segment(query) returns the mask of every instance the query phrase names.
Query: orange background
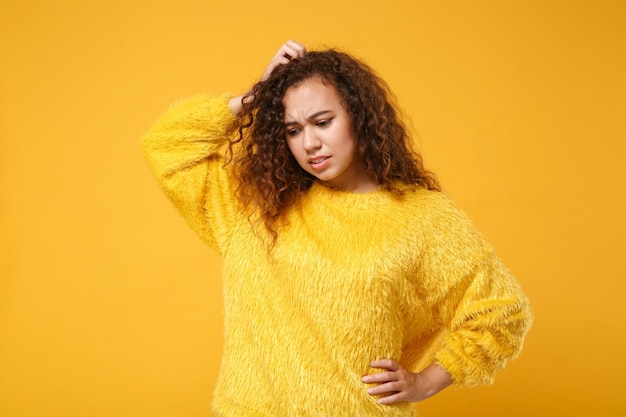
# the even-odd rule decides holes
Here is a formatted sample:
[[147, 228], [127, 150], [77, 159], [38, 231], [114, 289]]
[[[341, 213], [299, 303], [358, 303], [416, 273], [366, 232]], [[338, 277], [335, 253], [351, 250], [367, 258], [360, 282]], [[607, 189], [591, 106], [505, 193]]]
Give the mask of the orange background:
[[622, 0], [575, 1], [334, 1], [136, 1], [0, 0], [0, 413], [1, 417], [207, 416], [222, 345], [220, 262], [187, 227], [161, 193], [140, 156], [140, 136], [173, 100], [199, 92], [241, 92], [256, 80], [279, 45], [290, 37], [314, 47], [337, 46], [364, 58], [389, 82], [415, 127], [427, 164], [439, 174], [446, 191], [466, 210], [519, 279], [534, 305], [536, 321], [521, 357], [500, 374], [492, 387], [448, 391], [417, 406], [422, 416], [623, 416], [626, 412], [626, 316], [625, 285], [626, 212], [623, 165], [626, 154], [626, 3]]

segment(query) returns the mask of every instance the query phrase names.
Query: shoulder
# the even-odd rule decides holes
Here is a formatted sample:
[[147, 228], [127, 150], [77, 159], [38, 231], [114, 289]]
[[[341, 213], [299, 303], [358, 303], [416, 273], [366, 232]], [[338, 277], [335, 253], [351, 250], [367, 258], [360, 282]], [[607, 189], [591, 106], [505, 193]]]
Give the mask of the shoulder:
[[428, 190], [421, 187], [404, 191], [403, 205], [406, 210], [407, 222], [415, 233], [429, 248], [437, 248], [440, 253], [448, 252], [452, 254], [473, 252], [478, 254], [490, 248], [469, 217], [451, 197], [441, 192]]
[[401, 199], [403, 207], [410, 210], [423, 221], [438, 222], [448, 219], [469, 221], [469, 218], [451, 197], [442, 192], [430, 190], [421, 187], [409, 188], [407, 187], [402, 189], [403, 194]]

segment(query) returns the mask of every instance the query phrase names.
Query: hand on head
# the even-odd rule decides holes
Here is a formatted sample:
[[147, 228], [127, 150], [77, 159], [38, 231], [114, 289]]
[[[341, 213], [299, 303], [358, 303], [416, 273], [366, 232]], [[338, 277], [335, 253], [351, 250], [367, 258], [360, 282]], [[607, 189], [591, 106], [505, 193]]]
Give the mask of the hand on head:
[[289, 40], [281, 46], [271, 60], [262, 77], [261, 78], [262, 81], [266, 80], [270, 75], [273, 70], [279, 65], [283, 65], [288, 63], [293, 59], [299, 58], [303, 58], [306, 53], [306, 47], [298, 42], [291, 40]]
[[[272, 72], [277, 66], [286, 64], [293, 59], [302, 58], [306, 55], [306, 47], [298, 42], [291, 40], [289, 40], [281, 46], [271, 60], [261, 78], [261, 82], [267, 80]], [[231, 98], [228, 103], [230, 110], [236, 115], [241, 112], [243, 101], [251, 99], [251, 97], [247, 93]]]

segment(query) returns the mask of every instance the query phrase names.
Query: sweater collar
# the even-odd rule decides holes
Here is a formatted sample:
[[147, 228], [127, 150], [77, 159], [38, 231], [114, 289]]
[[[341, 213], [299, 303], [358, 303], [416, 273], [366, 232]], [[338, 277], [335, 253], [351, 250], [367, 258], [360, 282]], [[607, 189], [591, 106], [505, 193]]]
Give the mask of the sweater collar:
[[312, 204], [320, 204], [359, 210], [364, 209], [369, 209], [395, 201], [398, 199], [390, 192], [384, 189], [379, 189], [371, 192], [361, 193], [338, 190], [322, 184], [318, 181], [315, 181], [304, 197], [302, 201]]

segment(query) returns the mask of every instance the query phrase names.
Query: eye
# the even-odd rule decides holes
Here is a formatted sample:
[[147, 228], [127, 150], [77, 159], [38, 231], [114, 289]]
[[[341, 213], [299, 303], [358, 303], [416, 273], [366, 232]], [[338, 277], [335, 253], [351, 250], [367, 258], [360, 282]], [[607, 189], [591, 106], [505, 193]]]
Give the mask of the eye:
[[316, 122], [316, 125], [319, 127], [323, 127], [327, 126], [331, 123], [332, 119], [324, 119]]
[[290, 128], [292, 129], [287, 129], [286, 134], [286, 135], [290, 137], [295, 136], [299, 133], [300, 133], [300, 129], [298, 128]]

